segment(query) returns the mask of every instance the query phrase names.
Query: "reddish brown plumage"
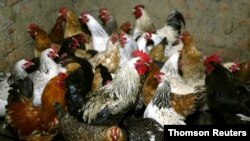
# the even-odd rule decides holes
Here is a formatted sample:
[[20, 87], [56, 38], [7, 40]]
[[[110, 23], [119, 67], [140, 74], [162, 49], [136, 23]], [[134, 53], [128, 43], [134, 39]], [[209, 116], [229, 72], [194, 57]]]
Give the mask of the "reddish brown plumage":
[[184, 117], [185, 117], [190, 114], [194, 112], [198, 96], [197, 98], [198, 95], [194, 94], [179, 95], [171, 93], [170, 98], [171, 98], [170, 103], [172, 108], [173, 107], [176, 112]]
[[48, 36], [49, 36], [49, 37], [53, 43], [59, 43], [64, 39], [64, 35], [63, 24], [64, 20], [62, 16], [58, 16], [55, 24], [51, 30]]
[[142, 94], [143, 98], [143, 102], [146, 107], [150, 102], [155, 93], [155, 92], [157, 88], [158, 84], [154, 76], [158, 74], [160, 70], [160, 68], [154, 63], [150, 63], [150, 71], [147, 77], [143, 86]]
[[57, 123], [57, 119], [55, 111], [53, 107], [53, 102], [58, 102], [65, 107], [66, 103], [65, 105], [64, 94], [65, 94], [64, 85], [65, 74], [59, 74], [59, 75], [55, 77], [49, 81], [44, 90], [42, 97], [42, 103], [41, 107], [34, 107], [32, 106], [32, 102], [28, 99], [24, 97], [21, 97], [21, 102], [12, 102], [8, 104], [7, 112], [6, 117], [7, 120], [11, 125], [17, 133], [20, 139], [23, 139], [28, 140], [34, 138], [34, 135], [38, 135], [38, 137], [41, 136], [41, 138], [45, 138], [44, 134], [42, 133], [49, 133], [49, 134], [46, 138], [50, 138], [51, 140], [54, 135], [55, 131], [55, 126]]

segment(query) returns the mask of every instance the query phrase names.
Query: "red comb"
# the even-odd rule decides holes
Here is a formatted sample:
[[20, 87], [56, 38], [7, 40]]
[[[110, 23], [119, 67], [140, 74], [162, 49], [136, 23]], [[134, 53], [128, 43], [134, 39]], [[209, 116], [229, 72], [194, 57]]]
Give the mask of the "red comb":
[[65, 73], [60, 72], [58, 75], [58, 77], [62, 78], [60, 79], [65, 79], [67, 76], [67, 74]]
[[146, 7], [142, 4], [139, 4], [135, 6], [134, 9], [142, 8]]
[[222, 60], [221, 59], [216, 53], [213, 53], [213, 54], [205, 58], [204, 64], [208, 64], [212, 62], [219, 64], [220, 64]]
[[109, 12], [106, 8], [101, 8], [100, 10], [99, 8], [99, 13], [100, 13], [104, 14], [105, 12], [105, 14]]
[[63, 13], [67, 11], [67, 7], [61, 7], [59, 10], [60, 13]]
[[90, 13], [87, 11], [83, 11], [85, 12], [82, 12], [81, 16], [85, 16]]
[[57, 53], [58, 51], [58, 45], [56, 44], [51, 44], [51, 49], [55, 52]]
[[132, 56], [135, 57], [140, 57], [144, 62], [149, 63], [151, 62], [151, 59], [149, 55], [141, 50], [142, 51], [138, 50], [136, 50], [132, 52]]
[[37, 24], [33, 23], [32, 23], [27, 27], [30, 29], [39, 28], [39, 26]]

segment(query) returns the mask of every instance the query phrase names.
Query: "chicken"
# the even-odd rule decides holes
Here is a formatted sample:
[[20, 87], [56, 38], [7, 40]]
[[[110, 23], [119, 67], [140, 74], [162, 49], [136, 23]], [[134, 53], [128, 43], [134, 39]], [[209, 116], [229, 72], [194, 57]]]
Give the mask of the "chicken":
[[62, 16], [66, 21], [66, 23], [64, 31], [64, 37], [65, 39], [68, 38], [72, 37], [79, 34], [84, 34], [82, 30], [81, 29], [81, 24], [79, 22], [77, 17], [75, 13], [66, 7], [61, 7], [59, 10], [59, 16]]
[[[173, 10], [167, 18], [166, 24], [160, 29], [157, 30], [156, 33], [161, 36], [167, 38], [170, 45], [173, 45], [175, 43], [179, 36], [181, 32], [182, 27], [184, 26], [185, 26], [185, 21], [183, 16], [180, 12], [175, 10], [174, 12]], [[182, 25], [183, 23], [183, 26]]]
[[59, 122], [59, 127], [64, 139], [67, 141], [126, 141], [126, 135], [124, 131], [120, 128], [116, 126], [104, 126], [92, 125], [80, 122], [63, 109], [59, 103], [55, 103], [54, 106], [56, 111], [57, 111]]
[[133, 36], [135, 36], [144, 32], [148, 32], [155, 33], [156, 31], [156, 29], [148, 14], [145, 9], [145, 6], [141, 4], [137, 5], [133, 8], [133, 13], [135, 17], [136, 21], [135, 22], [135, 27], [134, 31]]
[[56, 20], [56, 23], [55, 24], [48, 35], [48, 36], [53, 43], [60, 44], [64, 38], [64, 30], [63, 25], [65, 21], [63, 17], [62, 16], [58, 16]]
[[60, 103], [64, 108], [66, 105], [64, 97], [65, 93], [65, 88], [64, 81], [66, 77], [66, 74], [61, 73], [49, 81], [44, 90], [42, 96], [42, 103], [40, 107], [33, 107], [31, 101], [21, 93], [23, 91], [21, 87], [13, 88], [11, 92], [20, 100], [18, 101], [10, 101], [7, 106], [6, 121], [11, 125], [18, 136], [20, 140], [52, 140], [53, 138], [58, 132], [56, 125], [58, 124], [56, 113], [53, 106], [53, 103], [56, 102]]
[[241, 63], [235, 62], [236, 61], [229, 63], [224, 63], [223, 66], [233, 73], [236, 79], [242, 82], [250, 83], [250, 61], [245, 61]]
[[150, 71], [147, 77], [143, 86], [142, 94], [143, 100], [144, 105], [147, 106], [150, 102], [155, 93], [155, 92], [157, 88], [158, 84], [154, 76], [159, 73], [160, 69], [158, 66], [158, 65], [153, 62], [151, 62], [149, 67]]
[[109, 12], [108, 9], [104, 8], [100, 8], [102, 9], [99, 9], [99, 18], [101, 19], [104, 30], [109, 34], [107, 35], [111, 35], [112, 33], [117, 31], [118, 29], [118, 25], [116, 20], [113, 15], [110, 14], [110, 10]]
[[121, 44], [120, 48], [119, 49], [120, 57], [119, 66], [122, 67], [133, 57], [131, 55], [133, 51], [138, 50], [138, 45], [134, 39], [129, 35], [124, 32], [121, 32], [119, 35], [120, 44]]
[[154, 120], [149, 118], [136, 118], [128, 117], [130, 118], [126, 118], [124, 122], [124, 125], [127, 132], [128, 140], [131, 141], [149, 141], [153, 140], [158, 141], [163, 141], [164, 133], [163, 134], [164, 129], [163, 126], [162, 126]]
[[126, 114], [128, 111], [132, 110], [138, 99], [142, 86], [142, 82], [144, 82], [144, 76], [147, 71], [147, 64], [151, 61], [147, 53], [141, 52], [137, 50], [133, 52], [134, 58], [129, 61], [124, 67], [118, 70], [115, 76], [112, 81], [103, 87], [100, 88], [96, 91], [90, 93], [86, 96], [85, 103], [83, 103], [83, 109], [82, 107], [83, 114], [82, 118], [85, 122], [95, 124], [111, 124], [119, 122]]
[[0, 72], [0, 117], [4, 117], [6, 113], [6, 111], [5, 107], [7, 104], [7, 99], [9, 95], [9, 91], [10, 87], [11, 84], [16, 82], [20, 79], [25, 79], [28, 75], [26, 71], [25, 70], [30, 67], [30, 66], [34, 64], [29, 60], [25, 59], [21, 59], [15, 63], [14, 67], [11, 73], [7, 72]]
[[171, 93], [170, 97], [171, 97], [170, 101], [171, 107], [173, 107], [177, 113], [185, 118], [187, 116], [193, 113], [196, 109], [201, 109], [205, 106], [206, 102], [205, 100], [206, 90], [203, 83], [192, 86], [188, 85], [181, 77], [178, 72], [178, 61], [180, 54], [180, 52], [176, 52], [170, 57], [161, 69], [160, 72], [164, 73], [168, 79], [169, 82], [171, 87]]
[[158, 86], [153, 97], [151, 101], [148, 105], [144, 113], [144, 118], [151, 118], [157, 121], [161, 126], [168, 125], [185, 125], [184, 118], [184, 117], [178, 114], [175, 110], [170, 104], [170, 100], [171, 90], [170, 83], [169, 83], [167, 78], [165, 78], [165, 74], [159, 74], [157, 77]]
[[130, 32], [132, 28], [132, 26], [130, 22], [128, 21], [124, 23], [120, 26], [120, 29], [124, 32], [128, 34], [130, 34]]
[[48, 48], [50, 48], [50, 45], [52, 42], [47, 33], [41, 28], [36, 24], [32, 23], [34, 24], [30, 24], [28, 28], [29, 28], [28, 32], [32, 35], [31, 36], [35, 41], [35, 57], [39, 57], [42, 51], [43, 51]]
[[113, 33], [110, 37], [108, 42], [106, 50], [96, 55], [90, 59], [89, 60], [93, 68], [94, 68], [100, 64], [108, 68], [109, 72], [114, 73], [117, 69], [119, 65], [120, 56], [119, 54], [119, 50], [118, 46], [120, 45], [118, 41], [118, 37], [116, 33]]
[[85, 95], [89, 93], [91, 89], [94, 75], [92, 70], [92, 66], [91, 65], [87, 60], [75, 57], [69, 57], [71, 58], [67, 58], [61, 62], [64, 65], [66, 65], [67, 71], [69, 75], [66, 79], [66, 95], [65, 95], [67, 106], [69, 113], [75, 117], [80, 120], [82, 119], [82, 114], [80, 111]]
[[80, 16], [80, 20], [83, 24], [87, 24], [88, 27], [91, 33], [92, 37], [93, 48], [99, 52], [102, 52], [106, 50], [106, 47], [109, 37], [105, 30], [103, 28], [94, 17], [87, 12], [83, 12]]
[[207, 101], [209, 109], [213, 111], [217, 117], [219, 117], [226, 124], [245, 124], [246, 122], [245, 120], [247, 117], [249, 122], [250, 110], [249, 105], [250, 101], [249, 96], [250, 98], [250, 88], [249, 84], [240, 83], [240, 82], [236, 80], [233, 74], [221, 65], [221, 58], [216, 54], [212, 54], [205, 59], [204, 64], [206, 68], [207, 76], [206, 74], [205, 82], [207, 90]]
[[94, 91], [103, 86], [107, 84], [112, 81], [112, 76], [106, 67], [101, 64], [100, 64], [95, 68], [94, 79], [92, 83], [92, 86], [91, 91]]
[[163, 38], [161, 42], [157, 45], [152, 48], [149, 52], [150, 57], [155, 61], [162, 63], [165, 63], [166, 62], [168, 58], [166, 57], [164, 53], [166, 46], [168, 43], [166, 38]]
[[183, 79], [188, 85], [193, 86], [200, 84], [204, 84], [205, 74], [205, 69], [203, 63], [203, 57], [201, 53], [196, 47], [193, 39], [189, 33], [187, 32], [183, 32], [181, 36], [182, 36], [182, 40], [184, 44], [184, 45], [181, 51], [179, 64], [181, 72], [182, 72], [182, 77]]
[[30, 77], [34, 84], [34, 90], [32, 100], [33, 105], [35, 106], [39, 106], [41, 103], [41, 96], [45, 86], [50, 79], [58, 75], [58, 73], [62, 72], [66, 72], [66, 70], [62, 67], [59, 65], [55, 63], [53, 59], [57, 56], [57, 53], [58, 49], [54, 46], [56, 45], [52, 44], [52, 47], [47, 49], [43, 51], [40, 57], [40, 63], [39, 70], [36, 71], [28, 75]]

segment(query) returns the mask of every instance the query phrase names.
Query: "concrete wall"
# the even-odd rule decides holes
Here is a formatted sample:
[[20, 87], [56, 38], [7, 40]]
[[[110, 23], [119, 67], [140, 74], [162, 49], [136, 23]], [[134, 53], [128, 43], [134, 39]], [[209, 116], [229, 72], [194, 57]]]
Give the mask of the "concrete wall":
[[237, 60], [241, 61], [250, 59], [250, 10], [248, 10], [250, 6], [250, 0], [165, 0], [0, 0], [0, 57], [1, 61], [0, 66], [0, 71], [6, 70], [10, 70], [14, 62], [22, 58], [32, 58], [33, 56], [34, 43], [30, 36], [27, 32], [27, 28], [30, 23], [35, 23], [39, 25], [48, 32], [51, 29], [58, 13], [58, 9], [62, 6], [66, 6], [74, 11], [78, 14], [85, 10], [89, 10], [95, 17], [99, 8], [105, 7], [109, 9], [117, 19], [119, 23], [129, 20], [133, 25], [134, 19], [132, 12], [133, 6], [140, 3], [144, 4], [151, 18], [159, 29], [164, 24], [167, 16], [172, 10], [177, 9], [182, 12], [186, 20], [186, 30], [190, 32], [193, 36], [199, 49], [206, 55], [215, 52], [219, 53], [224, 61]]

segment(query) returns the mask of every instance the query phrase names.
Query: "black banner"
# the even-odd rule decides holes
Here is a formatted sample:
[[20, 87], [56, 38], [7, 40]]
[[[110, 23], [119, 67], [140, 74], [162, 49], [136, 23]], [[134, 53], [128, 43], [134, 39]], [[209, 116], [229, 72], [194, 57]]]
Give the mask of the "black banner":
[[164, 140], [167, 141], [171, 141], [171, 139], [176, 139], [182, 137], [186, 137], [199, 138], [199, 139], [204, 138], [210, 137], [217, 138], [219, 137], [220, 139], [223, 137], [241, 137], [246, 138], [250, 137], [250, 126], [248, 125], [165, 125], [164, 128]]

